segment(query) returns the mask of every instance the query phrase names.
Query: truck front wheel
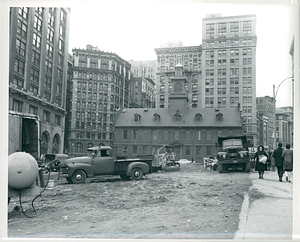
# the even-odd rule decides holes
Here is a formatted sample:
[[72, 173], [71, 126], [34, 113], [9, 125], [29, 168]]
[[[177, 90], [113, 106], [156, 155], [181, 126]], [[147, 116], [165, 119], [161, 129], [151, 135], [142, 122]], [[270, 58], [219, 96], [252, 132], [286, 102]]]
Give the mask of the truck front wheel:
[[86, 175], [84, 171], [82, 170], [76, 170], [73, 174], [71, 178], [72, 183], [77, 184], [84, 183], [86, 179]]
[[133, 169], [131, 175], [132, 173], [132, 178], [136, 180], [140, 180], [142, 178], [143, 174], [143, 173], [142, 169], [139, 168], [135, 168]]

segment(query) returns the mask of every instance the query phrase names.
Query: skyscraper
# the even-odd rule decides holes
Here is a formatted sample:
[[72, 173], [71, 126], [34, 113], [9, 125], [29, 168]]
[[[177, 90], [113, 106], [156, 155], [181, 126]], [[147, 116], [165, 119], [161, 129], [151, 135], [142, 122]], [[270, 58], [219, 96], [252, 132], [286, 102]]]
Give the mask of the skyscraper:
[[14, 7], [10, 9], [10, 39], [9, 62], [9, 109], [15, 111], [23, 113], [30, 113], [38, 115], [41, 120], [41, 154], [48, 153], [63, 153], [64, 128], [64, 121], [66, 113], [66, 87], [68, 64], [68, 46], [69, 40], [70, 8], [44, 8]]
[[129, 107], [129, 99], [130, 83], [132, 78], [130, 70], [130, 63], [124, 60], [116, 54], [103, 51], [101, 51], [96, 47], [87, 44], [86, 49], [73, 49], [73, 75], [70, 87], [72, 90], [70, 116], [71, 123], [69, 125], [69, 141], [70, 153], [75, 156], [79, 156], [85, 153], [87, 148], [103, 143], [107, 145], [112, 145], [114, 125], [116, 121], [118, 110]]
[[245, 129], [247, 136], [255, 147], [257, 144], [257, 139], [256, 135], [257, 131], [256, 112], [256, 44], [257, 40], [256, 33], [256, 15], [250, 15], [223, 17], [219, 14], [212, 14], [203, 19], [202, 24], [202, 50], [203, 54], [202, 63], [202, 78], [203, 82], [202, 93], [202, 102], [206, 108], [224, 107], [235, 107], [240, 103], [245, 124]]

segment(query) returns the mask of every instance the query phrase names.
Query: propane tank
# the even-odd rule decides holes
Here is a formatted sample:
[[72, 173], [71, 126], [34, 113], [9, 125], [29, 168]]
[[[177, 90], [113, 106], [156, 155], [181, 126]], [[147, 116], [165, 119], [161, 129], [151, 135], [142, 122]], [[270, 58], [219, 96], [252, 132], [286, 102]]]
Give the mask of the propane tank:
[[27, 188], [31, 186], [38, 176], [38, 165], [34, 157], [29, 154], [25, 152], [17, 152], [8, 156], [8, 185], [10, 188], [17, 189], [23, 189]]

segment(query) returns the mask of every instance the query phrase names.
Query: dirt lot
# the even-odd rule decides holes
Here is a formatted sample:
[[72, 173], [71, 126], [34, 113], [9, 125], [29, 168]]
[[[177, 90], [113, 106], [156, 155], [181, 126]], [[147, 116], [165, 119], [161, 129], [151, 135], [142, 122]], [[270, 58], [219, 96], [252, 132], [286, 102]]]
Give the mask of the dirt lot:
[[[239, 215], [244, 195], [251, 184], [249, 173], [237, 172], [220, 173], [210, 170], [205, 171], [202, 166], [195, 164], [184, 164], [178, 172], [159, 172], [146, 175], [142, 180], [122, 181], [118, 176], [90, 179], [84, 184], [68, 184], [65, 179], [57, 180], [57, 173], [52, 173], [51, 178], [55, 181], [54, 189], [46, 189], [42, 196], [36, 199], [34, 204], [37, 214], [34, 218], [28, 218], [16, 209], [19, 204], [18, 198], [12, 198], [8, 207], [8, 237], [75, 238], [138, 239], [178, 239], [201, 239], [205, 238], [220, 239], [232, 239], [238, 229]], [[28, 215], [34, 215], [31, 205], [32, 197], [23, 197], [22, 202], [23, 208]]]

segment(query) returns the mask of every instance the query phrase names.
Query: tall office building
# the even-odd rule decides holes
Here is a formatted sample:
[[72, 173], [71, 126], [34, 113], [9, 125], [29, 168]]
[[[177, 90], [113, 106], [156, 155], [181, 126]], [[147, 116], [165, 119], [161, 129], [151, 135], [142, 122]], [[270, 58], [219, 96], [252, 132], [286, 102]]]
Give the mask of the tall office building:
[[66, 88], [68, 64], [68, 44], [69, 42], [70, 8], [44, 8], [14, 7], [10, 9], [10, 29], [9, 70], [9, 109], [15, 111], [23, 113], [30, 113], [38, 115], [41, 120], [41, 154], [48, 153], [63, 153], [64, 129], [64, 123], [66, 112]]
[[256, 33], [256, 15], [221, 17], [220, 13], [213, 15], [208, 15], [203, 19], [202, 26], [202, 75], [203, 83], [201, 100], [205, 108], [214, 108], [218, 107], [229, 108], [235, 107], [240, 103], [245, 124], [245, 130], [248, 137], [254, 146], [257, 146], [256, 98], [256, 44], [257, 40]]
[[132, 77], [130, 70], [130, 63], [124, 60], [116, 54], [102, 51], [95, 47], [87, 44], [86, 49], [73, 49], [73, 70], [72, 79], [70, 87], [72, 90], [70, 116], [71, 123], [69, 125], [69, 140], [70, 154], [73, 156], [79, 156], [85, 153], [87, 148], [102, 143], [108, 145], [112, 145], [113, 137], [114, 125], [116, 121], [118, 110], [129, 107], [130, 97], [130, 84]]
[[183, 65], [183, 75], [187, 78], [187, 82], [185, 84], [185, 89], [188, 94], [188, 107], [193, 108], [202, 107], [201, 100], [201, 96], [202, 80], [201, 75], [202, 71], [201, 66], [201, 59], [202, 51], [201, 46], [189, 46], [187, 47], [176, 47], [156, 48], [155, 51], [157, 55], [157, 108], [163, 108], [168, 107], [169, 103], [169, 97], [172, 92], [172, 86], [170, 78], [172, 76], [174, 76], [175, 71], [174, 67], [178, 64]]
[[154, 108], [155, 106], [155, 96], [156, 98], [155, 91], [155, 84], [151, 78], [143, 77], [133, 77], [131, 84], [130, 97], [131, 100], [130, 105], [131, 108]]

